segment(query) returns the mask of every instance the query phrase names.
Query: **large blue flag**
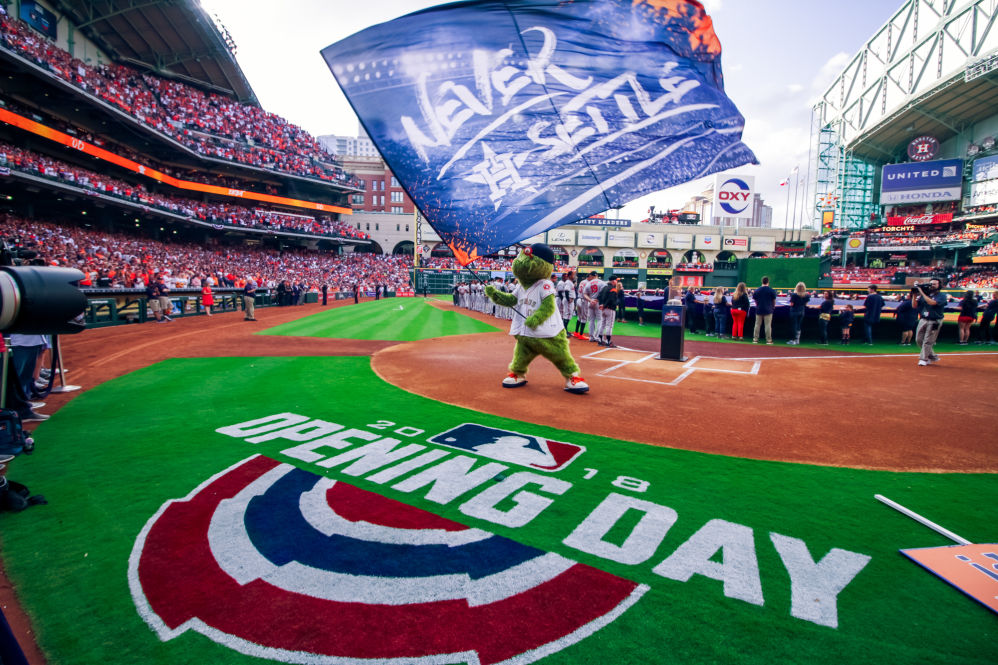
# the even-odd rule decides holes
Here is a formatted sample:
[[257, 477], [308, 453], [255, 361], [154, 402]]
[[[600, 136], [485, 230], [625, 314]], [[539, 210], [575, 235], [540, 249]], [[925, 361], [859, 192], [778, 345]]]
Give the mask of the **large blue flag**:
[[741, 139], [744, 119], [723, 90], [719, 45], [711, 20], [698, 2], [687, 0], [474, 0], [427, 9], [362, 31], [323, 50], [324, 58], [383, 158], [427, 219], [463, 264], [541, 232], [620, 206], [636, 197], [757, 160]]

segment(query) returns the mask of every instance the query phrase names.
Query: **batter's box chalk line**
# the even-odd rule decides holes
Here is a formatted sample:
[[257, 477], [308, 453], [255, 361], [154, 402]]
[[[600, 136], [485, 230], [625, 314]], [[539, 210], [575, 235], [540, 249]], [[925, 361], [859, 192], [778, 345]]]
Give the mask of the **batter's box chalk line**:
[[[631, 365], [642, 363], [650, 359], [658, 358], [658, 354], [650, 353], [645, 355], [638, 360], [631, 361], [612, 358], [598, 358], [600, 354], [614, 349], [603, 349], [582, 357], [598, 360], [611, 361], [615, 364], [597, 373], [598, 376], [619, 380], [624, 380], [656, 385], [671, 386], [677, 386], [688, 377], [696, 372], [709, 372], [748, 375], [757, 375], [762, 363], [755, 359], [741, 359], [721, 358], [706, 356], [695, 356], [682, 365], [683, 372], [671, 381], [663, 381], [651, 379], [622, 376], [616, 372], [622, 368]], [[752, 362], [751, 368], [744, 370], [719, 368], [697, 365], [701, 359], [707, 360]]]

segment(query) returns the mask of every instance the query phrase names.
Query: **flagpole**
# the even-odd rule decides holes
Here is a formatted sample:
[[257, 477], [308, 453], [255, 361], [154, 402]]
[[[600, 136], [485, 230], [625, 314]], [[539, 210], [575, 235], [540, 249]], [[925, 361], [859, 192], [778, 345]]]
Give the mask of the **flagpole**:
[[787, 188], [787, 198], [785, 210], [785, 220], [783, 241], [786, 242], [787, 240], [787, 226], [789, 218], [789, 213], [790, 209], [789, 200], [790, 189], [789, 184], [789, 176], [785, 181], [785, 185]]
[[[791, 234], [791, 238], [793, 238], [793, 230], [796, 226], [797, 206], [799, 183], [800, 178], [799, 175], [799, 169], [795, 166], [795, 176], [794, 199], [794, 206], [793, 219], [791, 220], [792, 228]], [[788, 195], [789, 193], [789, 185], [788, 187]]]

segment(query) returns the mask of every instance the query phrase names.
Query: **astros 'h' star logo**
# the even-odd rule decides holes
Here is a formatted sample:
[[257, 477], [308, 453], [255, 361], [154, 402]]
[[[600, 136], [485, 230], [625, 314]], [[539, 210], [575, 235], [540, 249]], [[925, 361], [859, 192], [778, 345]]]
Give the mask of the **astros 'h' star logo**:
[[640, 598], [647, 588], [588, 566], [432, 514], [331, 479], [256, 455], [216, 475], [183, 499], [168, 501], [149, 521], [136, 541], [129, 563], [129, 584], [139, 613], [164, 641], [192, 629], [241, 653], [292, 663], [410, 663], [529, 663], [574, 644], [613, 621]]

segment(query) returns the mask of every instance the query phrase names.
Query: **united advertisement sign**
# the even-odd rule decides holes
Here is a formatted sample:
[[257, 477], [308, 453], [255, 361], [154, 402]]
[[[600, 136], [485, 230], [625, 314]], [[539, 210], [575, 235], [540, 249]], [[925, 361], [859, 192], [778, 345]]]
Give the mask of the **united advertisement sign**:
[[916, 163], [890, 164], [883, 166], [880, 205], [888, 205], [910, 203], [930, 203], [938, 201], [955, 201], [961, 199], [963, 159], [950, 159]]

